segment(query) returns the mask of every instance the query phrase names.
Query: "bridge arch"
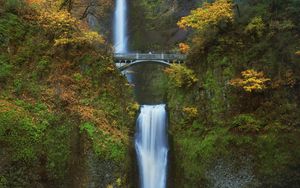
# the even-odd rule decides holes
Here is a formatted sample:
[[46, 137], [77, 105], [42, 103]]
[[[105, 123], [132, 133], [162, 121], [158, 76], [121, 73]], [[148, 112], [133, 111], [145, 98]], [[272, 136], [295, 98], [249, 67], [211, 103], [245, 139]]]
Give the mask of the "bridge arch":
[[[129, 63], [118, 63], [117, 64], [118, 67], [120, 71], [126, 70], [128, 68], [138, 64], [145, 63], [155, 63], [160, 64], [165, 66], [169, 66], [172, 64], [168, 61], [162, 60], [135, 60]], [[119, 67], [118, 64], [119, 64], [121, 65]]]

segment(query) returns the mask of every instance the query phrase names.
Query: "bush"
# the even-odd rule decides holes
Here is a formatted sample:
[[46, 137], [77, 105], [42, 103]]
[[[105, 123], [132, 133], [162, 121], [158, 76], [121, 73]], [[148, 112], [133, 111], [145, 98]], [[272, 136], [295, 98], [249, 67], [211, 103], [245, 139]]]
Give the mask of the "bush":
[[258, 71], [251, 69], [249, 69], [241, 72], [242, 76], [242, 78], [238, 78], [230, 80], [230, 85], [241, 88], [247, 92], [255, 92], [262, 91], [266, 89], [267, 89], [267, 83], [272, 80], [268, 79], [270, 78], [266, 78], [263, 72], [256, 72]]
[[14, 160], [30, 161], [35, 160], [37, 156], [36, 151], [37, 153], [36, 147], [41, 137], [41, 132], [44, 127], [40, 125], [33, 121], [34, 118], [27, 115], [26, 111], [24, 109], [14, 105], [6, 101], [0, 101], [0, 143], [5, 146], [3, 149], [7, 150], [11, 154], [11, 158]]
[[24, 27], [24, 22], [21, 21], [18, 16], [17, 16], [13, 14], [9, 13], [2, 16], [1, 15], [0, 22], [0, 30], [1, 36], [0, 36], [4, 42], [2, 45], [4, 44], [4, 46], [7, 42], [11, 43], [15, 43], [22, 42], [23, 37], [26, 33], [27, 31], [25, 25]]
[[177, 87], [190, 87], [198, 81], [194, 72], [194, 71], [188, 68], [184, 65], [178, 64], [172, 64], [170, 67], [165, 69], [165, 72], [168, 76], [170, 81]]
[[7, 81], [7, 79], [11, 76], [12, 72], [12, 68], [14, 67], [10, 64], [2, 60], [1, 59], [0, 57], [0, 82], [2, 82], [2, 83]]
[[266, 28], [263, 20], [261, 17], [254, 17], [248, 25], [246, 26], [245, 31], [246, 33], [251, 34], [252, 34], [258, 37], [262, 37]]
[[183, 112], [186, 116], [184, 117], [187, 117], [189, 119], [193, 119], [197, 118], [199, 113], [198, 114], [198, 109], [195, 107], [185, 107], [183, 108]]
[[247, 132], [256, 132], [260, 130], [262, 124], [261, 121], [257, 120], [253, 115], [249, 114], [243, 114], [236, 116], [233, 120], [232, 125], [242, 131]]
[[24, 8], [24, 2], [20, 0], [5, 0], [5, 2], [4, 6], [6, 11], [12, 12], [16, 12], [22, 8], [23, 6]]

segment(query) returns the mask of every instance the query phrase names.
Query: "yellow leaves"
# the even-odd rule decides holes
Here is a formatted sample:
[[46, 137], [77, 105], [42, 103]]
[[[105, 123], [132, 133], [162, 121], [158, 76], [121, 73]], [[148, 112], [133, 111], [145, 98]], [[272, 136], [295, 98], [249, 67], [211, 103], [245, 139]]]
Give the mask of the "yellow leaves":
[[184, 113], [188, 118], [193, 119], [197, 117], [198, 116], [198, 112], [197, 108], [193, 107], [184, 107], [183, 110]]
[[297, 52], [296, 50], [295, 55], [300, 57], [300, 50], [298, 51]]
[[191, 28], [198, 30], [202, 30], [208, 26], [210, 25], [215, 26], [218, 24], [222, 21], [227, 22], [232, 22], [234, 17], [233, 6], [232, 2], [229, 0], [218, 0], [213, 3], [204, 3], [202, 7], [195, 10], [192, 10], [190, 15], [181, 18], [181, 19], [177, 24], [180, 28], [184, 29]]
[[164, 71], [167, 75], [172, 83], [177, 87], [189, 87], [196, 83], [198, 80], [193, 70], [190, 69], [183, 65], [179, 64], [172, 64], [170, 67], [165, 69]]
[[182, 54], [187, 54], [189, 52], [190, 48], [190, 46], [189, 45], [184, 43], [180, 43], [179, 45], [179, 49]]
[[241, 87], [242, 88], [247, 92], [257, 91], [261, 91], [267, 88], [266, 84], [270, 81], [270, 79], [265, 77], [263, 72], [258, 72], [252, 69], [251, 69], [241, 72], [242, 76], [242, 78], [233, 79], [230, 81], [230, 85], [237, 87]]
[[90, 31], [89, 32], [88, 27], [86, 27], [73, 17], [71, 15], [69, 12], [63, 10], [61, 11], [55, 11], [45, 12], [41, 13], [38, 19], [39, 24], [47, 31], [52, 34], [54, 34], [54, 46], [75, 45], [83, 45], [102, 44], [105, 42], [103, 37], [96, 32]]
[[79, 33], [80, 35], [81, 36], [64, 37], [66, 38], [62, 37], [60, 38], [55, 40], [55, 46], [59, 46], [71, 44], [75, 45], [78, 44], [91, 44], [95, 43], [102, 44], [104, 43], [104, 40], [102, 36], [101, 36], [96, 32], [89, 31], [87, 32]]
[[134, 118], [138, 111], [140, 107], [141, 106], [137, 103], [133, 103], [127, 107], [126, 110], [130, 116], [130, 117]]
[[41, 4], [45, 2], [44, 0], [26, 0], [27, 3], [31, 5], [36, 5], [37, 3], [37, 5]]
[[74, 25], [78, 25], [79, 24], [77, 20], [71, 16], [69, 12], [62, 10], [64, 11], [47, 11], [41, 12], [38, 18], [38, 23], [46, 30], [55, 33], [62, 34], [67, 34], [71, 31], [74, 30]]

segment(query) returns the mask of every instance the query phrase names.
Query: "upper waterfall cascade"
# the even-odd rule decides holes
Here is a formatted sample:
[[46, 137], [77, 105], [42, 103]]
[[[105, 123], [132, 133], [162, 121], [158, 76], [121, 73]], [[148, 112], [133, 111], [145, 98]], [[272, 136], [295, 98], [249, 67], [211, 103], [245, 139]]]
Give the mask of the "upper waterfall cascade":
[[117, 0], [116, 3], [115, 11], [114, 16], [114, 44], [115, 52], [118, 53], [125, 53], [128, 51], [127, 46], [127, 4], [126, 0]]

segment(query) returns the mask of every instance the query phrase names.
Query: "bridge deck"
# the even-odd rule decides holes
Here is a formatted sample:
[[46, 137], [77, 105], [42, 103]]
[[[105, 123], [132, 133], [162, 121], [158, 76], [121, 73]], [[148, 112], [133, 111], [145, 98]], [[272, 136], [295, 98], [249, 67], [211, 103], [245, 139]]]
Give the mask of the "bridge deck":
[[114, 56], [115, 59], [118, 60], [167, 60], [165, 61], [173, 60], [177, 60], [182, 61], [186, 59], [186, 55], [180, 54], [163, 54], [165, 53], [159, 54], [155, 54], [137, 53], [115, 53]]

